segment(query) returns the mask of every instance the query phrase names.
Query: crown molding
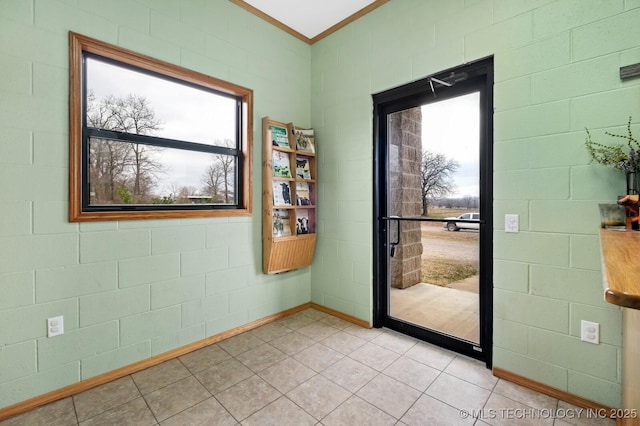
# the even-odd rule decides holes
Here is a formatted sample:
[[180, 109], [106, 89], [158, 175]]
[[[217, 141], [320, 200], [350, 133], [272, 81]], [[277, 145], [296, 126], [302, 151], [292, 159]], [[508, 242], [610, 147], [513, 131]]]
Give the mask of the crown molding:
[[242, 0], [228, 0], [231, 2], [268, 22], [302, 41], [311, 45], [319, 41], [374, 10], [391, 0], [377, 0], [327, 29], [313, 38], [309, 38], [280, 21], [274, 18]]

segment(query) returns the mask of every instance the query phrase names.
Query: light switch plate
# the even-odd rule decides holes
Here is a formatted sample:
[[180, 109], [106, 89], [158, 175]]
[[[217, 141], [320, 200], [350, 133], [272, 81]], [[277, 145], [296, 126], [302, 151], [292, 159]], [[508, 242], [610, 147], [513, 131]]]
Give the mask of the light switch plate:
[[583, 320], [581, 320], [581, 340], [587, 342], [595, 344], [599, 344], [600, 341], [599, 336], [599, 323], [592, 322]]
[[505, 214], [505, 232], [510, 233], [515, 233], [519, 232], [519, 215], [517, 214]]
[[64, 320], [62, 315], [57, 317], [47, 318], [47, 336], [52, 337], [64, 334]]

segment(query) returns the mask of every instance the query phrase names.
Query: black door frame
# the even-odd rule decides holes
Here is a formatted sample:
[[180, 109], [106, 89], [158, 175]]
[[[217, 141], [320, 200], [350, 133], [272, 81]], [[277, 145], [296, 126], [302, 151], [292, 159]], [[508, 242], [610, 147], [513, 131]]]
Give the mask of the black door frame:
[[[373, 95], [374, 174], [373, 179], [373, 241], [374, 277], [373, 292], [373, 326], [390, 328], [483, 361], [490, 369], [492, 365], [493, 302], [493, 246], [492, 242], [493, 218], [493, 56], [446, 70], [416, 81]], [[388, 311], [389, 248], [387, 244], [390, 225], [388, 206], [388, 177], [387, 168], [389, 155], [387, 137], [387, 114], [478, 91], [480, 92], [480, 216], [483, 222], [480, 226], [480, 252], [479, 259], [481, 271], [480, 290], [480, 341], [480, 345], [390, 317]]]

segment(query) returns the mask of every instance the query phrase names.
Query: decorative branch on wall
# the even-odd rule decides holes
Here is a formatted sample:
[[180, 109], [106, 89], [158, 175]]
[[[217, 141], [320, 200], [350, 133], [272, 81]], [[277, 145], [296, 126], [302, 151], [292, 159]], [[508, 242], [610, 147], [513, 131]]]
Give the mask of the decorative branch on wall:
[[640, 77], [640, 63], [635, 64], [626, 66], [620, 68], [620, 79], [623, 80], [636, 77]]

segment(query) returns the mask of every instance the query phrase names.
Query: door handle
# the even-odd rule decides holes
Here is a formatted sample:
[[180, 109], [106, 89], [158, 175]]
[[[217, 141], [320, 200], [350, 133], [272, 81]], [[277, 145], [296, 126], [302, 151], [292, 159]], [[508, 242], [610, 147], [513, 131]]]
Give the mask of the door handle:
[[395, 220], [396, 224], [396, 241], [390, 242], [390, 257], [394, 257], [395, 256], [396, 248], [400, 241], [400, 217], [396, 216], [392, 216], [388, 218], [391, 220]]

